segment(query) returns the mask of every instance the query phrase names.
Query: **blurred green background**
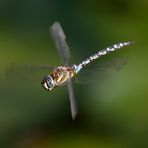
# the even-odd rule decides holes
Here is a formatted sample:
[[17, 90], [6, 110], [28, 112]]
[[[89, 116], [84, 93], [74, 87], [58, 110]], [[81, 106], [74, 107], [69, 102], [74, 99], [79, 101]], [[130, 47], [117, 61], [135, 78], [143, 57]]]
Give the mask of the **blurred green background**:
[[[0, 0], [0, 16], [1, 20], [0, 25], [0, 96], [0, 147], [19, 148], [67, 148], [71, 147], [98, 148], [143, 148], [148, 147], [148, 95], [147, 91], [148, 85], [148, 43], [148, 0], [142, 0], [138, 1], [130, 0], [91, 0], [93, 1], [85, 0], [76, 1], [56, 0]], [[45, 92], [39, 83], [46, 72], [32, 73], [29, 74], [29, 79], [19, 76], [18, 80], [13, 78], [6, 79], [5, 74], [7, 67], [12, 63], [20, 65], [33, 65], [40, 64], [59, 65], [60, 63], [58, 55], [48, 31], [49, 27], [53, 24], [54, 21], [59, 21], [62, 25], [67, 37], [67, 41], [71, 50], [71, 63], [77, 62], [100, 49], [121, 41], [136, 41], [133, 45], [105, 56], [107, 60], [117, 57], [126, 57], [127, 63], [120, 71], [116, 73], [109, 79], [103, 83], [99, 83], [94, 85], [81, 85], [74, 83], [75, 94], [78, 103], [79, 113], [75, 121], [71, 120], [68, 96], [65, 87], [57, 88], [50, 92]]]

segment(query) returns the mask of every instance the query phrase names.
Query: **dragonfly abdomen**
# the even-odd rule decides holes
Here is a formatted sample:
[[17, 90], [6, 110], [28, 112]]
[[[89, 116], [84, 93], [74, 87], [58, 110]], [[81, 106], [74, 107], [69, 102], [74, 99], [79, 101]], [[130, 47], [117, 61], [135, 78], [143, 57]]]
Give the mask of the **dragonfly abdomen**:
[[132, 43], [133, 42], [123, 42], [121, 43], [115, 44], [102, 50], [101, 50], [85, 59], [80, 63], [78, 65], [74, 65], [74, 68], [77, 74], [84, 66], [85, 66], [91, 62], [95, 60], [108, 53], [116, 50], [128, 45]]

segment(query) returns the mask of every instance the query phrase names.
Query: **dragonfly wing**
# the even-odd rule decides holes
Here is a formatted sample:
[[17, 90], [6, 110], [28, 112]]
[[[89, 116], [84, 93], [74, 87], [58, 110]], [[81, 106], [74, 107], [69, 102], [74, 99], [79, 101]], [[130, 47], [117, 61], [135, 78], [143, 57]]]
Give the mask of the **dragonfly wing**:
[[30, 77], [32, 74], [32, 77], [36, 77], [34, 76], [39, 73], [45, 74], [50, 72], [48, 71], [51, 70], [55, 68], [56, 67], [54, 67], [47, 65], [40, 65], [42, 64], [38, 65], [16, 65], [15, 63], [11, 63], [6, 69], [5, 74], [5, 78], [8, 79], [18, 79]]
[[70, 102], [70, 106], [72, 118], [74, 120], [76, 116], [78, 111], [77, 112], [77, 107], [76, 100], [74, 94], [73, 88], [72, 84], [71, 79], [70, 79], [67, 84], [67, 88], [69, 95]]
[[62, 65], [66, 65], [66, 67], [69, 63], [70, 57], [70, 51], [68, 45], [66, 41], [66, 37], [62, 28], [59, 22], [56, 22], [51, 26], [50, 31], [51, 35], [53, 39], [57, 50], [60, 57], [60, 58]]
[[[66, 37], [62, 28], [59, 22], [56, 22], [51, 26], [50, 31], [51, 35], [53, 39], [57, 50], [60, 57], [60, 58], [62, 65], [66, 65], [65, 66], [69, 65], [70, 55], [70, 50], [66, 41]], [[71, 80], [70, 79], [67, 83], [67, 88], [69, 96], [70, 104], [72, 118], [75, 119], [76, 115], [77, 115], [77, 111], [76, 100], [75, 100], [73, 88]]]
[[126, 61], [124, 58], [117, 58], [107, 61], [99, 61], [99, 64], [97, 60], [93, 65], [93, 63], [85, 67], [79, 72], [76, 78], [76, 82], [82, 84], [89, 84], [101, 82], [112, 76], [114, 73], [118, 71], [125, 65]]

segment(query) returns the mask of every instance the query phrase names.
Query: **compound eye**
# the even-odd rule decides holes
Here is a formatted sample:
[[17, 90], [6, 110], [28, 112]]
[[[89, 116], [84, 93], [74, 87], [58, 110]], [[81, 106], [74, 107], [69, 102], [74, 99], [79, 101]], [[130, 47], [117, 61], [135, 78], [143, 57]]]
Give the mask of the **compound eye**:
[[51, 87], [52, 84], [50, 80], [46, 81], [46, 82], [49, 88], [50, 87]]

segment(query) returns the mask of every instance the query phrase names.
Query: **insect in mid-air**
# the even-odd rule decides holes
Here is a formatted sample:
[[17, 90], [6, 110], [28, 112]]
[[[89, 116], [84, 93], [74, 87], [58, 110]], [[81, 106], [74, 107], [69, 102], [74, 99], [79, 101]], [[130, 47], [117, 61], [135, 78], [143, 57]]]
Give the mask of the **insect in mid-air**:
[[76, 103], [73, 91], [71, 80], [71, 78], [78, 74], [79, 76], [79, 73], [86, 65], [95, 60], [108, 53], [119, 49], [130, 44], [131, 42], [123, 42], [116, 44], [113, 45], [102, 50], [98, 51], [94, 54], [85, 59], [78, 64], [74, 64], [71, 66], [69, 66], [69, 62], [70, 56], [69, 48], [66, 42], [66, 38], [63, 30], [59, 22], [55, 22], [51, 27], [50, 29], [52, 37], [53, 38], [57, 49], [60, 56], [61, 62], [62, 62], [62, 66], [57, 67], [53, 68], [50, 74], [46, 75], [43, 79], [41, 83], [44, 88], [49, 91], [56, 87], [61, 86], [65, 84], [67, 84], [67, 86], [69, 94], [71, 109], [72, 118], [74, 119], [77, 114], [77, 110]]
[[[108, 53], [119, 49], [132, 43], [134, 42], [122, 42], [103, 49], [99, 51], [98, 51], [94, 54], [83, 60], [79, 63], [77, 64], [69, 65], [70, 55], [70, 51], [68, 45], [66, 41], [66, 37], [62, 28], [59, 22], [56, 22], [51, 26], [50, 31], [51, 35], [53, 39], [57, 50], [60, 57], [61, 63], [62, 66], [55, 67], [51, 67], [48, 65], [29, 66], [29, 70], [33, 70], [34, 67], [36, 70], [42, 68], [47, 70], [51, 70], [51, 72], [43, 78], [41, 83], [44, 88], [50, 92], [53, 88], [65, 85], [67, 85], [67, 88], [69, 96], [71, 113], [72, 119], [75, 119], [76, 116], [78, 111], [77, 108], [76, 100], [74, 94], [71, 78], [75, 77], [76, 78], [76, 82], [83, 84], [87, 84], [93, 81], [96, 81], [99, 77], [99, 81], [100, 81], [106, 77], [110, 76], [112, 73], [120, 69], [124, 63], [124, 60], [116, 59], [111, 60], [108, 62], [101, 63], [101, 61], [96, 61], [98, 65], [94, 66], [93, 64], [88, 65], [88, 64], [97, 59]], [[12, 73], [13, 71], [15, 75], [15, 68], [13, 65], [8, 68], [6, 72], [6, 76], [10, 75], [10, 77], [12, 77]], [[22, 74], [17, 76], [18, 79], [18, 76], [22, 76]], [[19, 70], [17, 71], [19, 72], [23, 69]], [[90, 66], [92, 65], [91, 69], [90, 70]]]

